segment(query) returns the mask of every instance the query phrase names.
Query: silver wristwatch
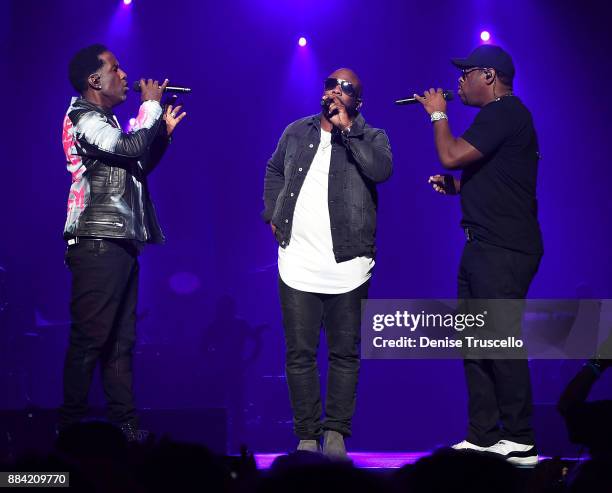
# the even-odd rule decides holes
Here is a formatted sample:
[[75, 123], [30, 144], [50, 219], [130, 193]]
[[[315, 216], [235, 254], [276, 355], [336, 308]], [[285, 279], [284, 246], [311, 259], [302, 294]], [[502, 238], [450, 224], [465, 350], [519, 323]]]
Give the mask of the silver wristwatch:
[[448, 120], [448, 116], [444, 112], [440, 111], [435, 111], [430, 114], [431, 121], [432, 123], [436, 121], [438, 121], [444, 119]]

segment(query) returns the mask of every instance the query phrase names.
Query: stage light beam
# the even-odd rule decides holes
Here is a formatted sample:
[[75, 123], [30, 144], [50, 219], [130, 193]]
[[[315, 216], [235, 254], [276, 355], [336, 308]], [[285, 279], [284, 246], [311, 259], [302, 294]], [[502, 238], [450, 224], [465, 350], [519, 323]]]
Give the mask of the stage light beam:
[[307, 45], [307, 41], [305, 37], [300, 37], [298, 41], [298, 45], [301, 47], [305, 47]]

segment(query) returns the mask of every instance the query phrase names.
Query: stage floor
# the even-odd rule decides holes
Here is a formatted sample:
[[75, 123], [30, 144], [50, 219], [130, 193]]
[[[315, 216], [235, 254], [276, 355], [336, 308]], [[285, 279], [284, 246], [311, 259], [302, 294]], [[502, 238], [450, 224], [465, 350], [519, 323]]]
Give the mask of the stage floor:
[[[417, 452], [413, 453], [391, 452], [350, 452], [349, 455], [356, 467], [371, 469], [394, 469], [399, 468], [406, 464], [411, 464], [417, 461], [421, 458], [430, 454], [430, 452]], [[285, 454], [277, 453], [268, 453], [264, 454], [255, 454], [255, 458], [258, 469], [268, 469], [278, 456]]]
[[[368, 469], [396, 469], [408, 464], [412, 464], [416, 462], [421, 458], [431, 454], [431, 452], [350, 452], [349, 455], [356, 467]], [[267, 453], [263, 454], [255, 454], [255, 459], [258, 469], [268, 469], [277, 457], [285, 454], [277, 453]], [[566, 460], [579, 461], [581, 458], [563, 458]], [[540, 456], [540, 462], [551, 457]]]

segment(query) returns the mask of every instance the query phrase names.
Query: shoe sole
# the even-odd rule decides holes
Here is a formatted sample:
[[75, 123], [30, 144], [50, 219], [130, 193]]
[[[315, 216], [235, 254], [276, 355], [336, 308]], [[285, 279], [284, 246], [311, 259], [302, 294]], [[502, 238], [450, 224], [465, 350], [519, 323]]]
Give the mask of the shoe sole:
[[510, 457], [505, 460], [510, 463], [514, 465], [523, 466], [535, 466], [539, 463], [539, 458], [536, 454], [536, 456], [522, 457]]
[[483, 452], [487, 450], [487, 448], [477, 446], [469, 447], [458, 447], [452, 446], [451, 448], [454, 450], [470, 450], [474, 451]]

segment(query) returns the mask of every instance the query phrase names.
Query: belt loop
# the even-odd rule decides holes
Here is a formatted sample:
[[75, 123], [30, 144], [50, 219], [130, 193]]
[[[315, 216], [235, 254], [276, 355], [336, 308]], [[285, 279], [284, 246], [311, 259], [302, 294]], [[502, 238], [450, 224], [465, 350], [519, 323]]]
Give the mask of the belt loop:
[[99, 255], [102, 250], [103, 241], [104, 240], [99, 238], [96, 238], [92, 239], [94, 247], [93, 249], [94, 255]]

